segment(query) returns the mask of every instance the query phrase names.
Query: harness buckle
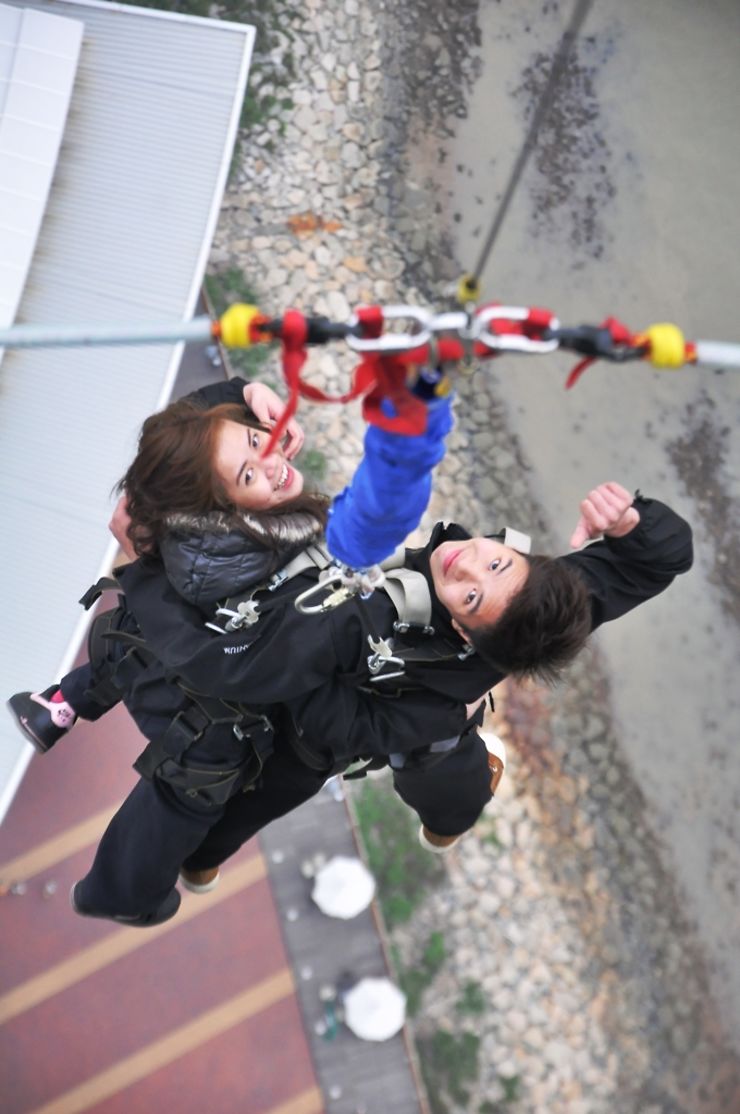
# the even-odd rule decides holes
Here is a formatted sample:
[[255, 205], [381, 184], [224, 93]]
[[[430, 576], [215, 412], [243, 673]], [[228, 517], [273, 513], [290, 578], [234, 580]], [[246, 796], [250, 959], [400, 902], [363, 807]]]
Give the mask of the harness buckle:
[[267, 591], [273, 592], [283, 584], [288, 578], [288, 574], [284, 569], [280, 569], [273, 574], [266, 586]]
[[[266, 714], [258, 713], [249, 713], [253, 718], [254, 722], [246, 724], [246, 720], [247, 716], [243, 713], [240, 717], [233, 725], [232, 731], [235, 737], [240, 741], [247, 739], [252, 740], [252, 732], [255, 728], [259, 728], [263, 734], [274, 733], [274, 727], [272, 722]], [[243, 722], [248, 729], [246, 731], [241, 725]]]
[[236, 610], [223, 607], [216, 610], [215, 615], [229, 616], [228, 620], [223, 627], [209, 622], [204, 625], [222, 634], [234, 632], [243, 628], [252, 626], [259, 621], [259, 602], [250, 599], [239, 602]]
[[[403, 658], [394, 656], [391, 641], [382, 638], [374, 639], [372, 635], [368, 635], [368, 643], [373, 653], [368, 656], [367, 660], [369, 672], [375, 676], [371, 676], [371, 682], [375, 680], [384, 680], [390, 677], [402, 676], [405, 669], [405, 662]], [[401, 667], [400, 671], [379, 675], [385, 665], [396, 665]]]
[[424, 635], [430, 636], [435, 634], [435, 628], [429, 625], [405, 620], [403, 621], [394, 621], [393, 626], [394, 633], [405, 634], [412, 630]]

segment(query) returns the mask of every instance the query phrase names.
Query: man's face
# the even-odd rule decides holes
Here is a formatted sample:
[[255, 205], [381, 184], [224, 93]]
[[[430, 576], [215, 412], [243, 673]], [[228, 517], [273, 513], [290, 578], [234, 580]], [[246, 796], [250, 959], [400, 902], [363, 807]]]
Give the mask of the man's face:
[[452, 617], [455, 629], [462, 634], [462, 628], [473, 629], [490, 625], [500, 617], [511, 599], [523, 586], [529, 573], [529, 565], [526, 557], [517, 551], [495, 540], [481, 537], [465, 540], [444, 542], [431, 553], [430, 565], [435, 593]]

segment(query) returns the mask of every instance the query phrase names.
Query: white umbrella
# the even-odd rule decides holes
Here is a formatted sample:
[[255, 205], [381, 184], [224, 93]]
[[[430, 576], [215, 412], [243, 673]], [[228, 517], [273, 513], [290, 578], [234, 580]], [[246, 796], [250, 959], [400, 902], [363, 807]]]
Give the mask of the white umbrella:
[[344, 1021], [353, 1033], [362, 1039], [370, 1041], [380, 1041], [388, 1039], [400, 1031], [405, 1021], [406, 1003], [406, 996], [388, 978], [363, 978], [344, 997]]
[[317, 871], [311, 896], [322, 912], [330, 916], [346, 919], [356, 916], [370, 904], [375, 892], [375, 882], [373, 876], [359, 859], [336, 855]]

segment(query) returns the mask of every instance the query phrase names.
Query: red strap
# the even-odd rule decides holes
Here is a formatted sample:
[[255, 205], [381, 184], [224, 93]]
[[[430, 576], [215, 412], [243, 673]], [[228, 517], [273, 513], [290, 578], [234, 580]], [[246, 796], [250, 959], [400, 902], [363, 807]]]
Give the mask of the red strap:
[[283, 374], [289, 390], [289, 397], [284, 411], [274, 428], [262, 455], [267, 456], [281, 440], [287, 425], [295, 413], [297, 406], [300, 387], [300, 372], [307, 356], [305, 345], [307, 337], [307, 324], [304, 316], [297, 310], [288, 310], [283, 314], [281, 334]]
[[540, 334], [551, 325], [554, 316], [550, 310], [539, 307], [530, 307], [528, 317], [525, 323], [527, 336], [533, 333]]
[[568, 389], [572, 388], [589, 366], [595, 362], [596, 357], [587, 357], [578, 363], [571, 371], [566, 379], [565, 388]]
[[[407, 370], [405, 361], [396, 354], [368, 353], [359, 368], [367, 368], [366, 374], [372, 374], [375, 384], [363, 400], [362, 415], [368, 423], [389, 431], [410, 435], [423, 433], [426, 428], [427, 412], [425, 404], [408, 390], [406, 383]], [[391, 402], [396, 412], [394, 416], [387, 415], [382, 409], [382, 402], [387, 399]]]

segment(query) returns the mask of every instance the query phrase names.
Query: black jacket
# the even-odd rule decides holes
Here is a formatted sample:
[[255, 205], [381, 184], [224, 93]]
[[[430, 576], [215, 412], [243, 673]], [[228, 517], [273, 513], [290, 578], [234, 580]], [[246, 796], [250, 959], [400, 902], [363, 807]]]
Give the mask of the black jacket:
[[[155, 615], [151, 624], [128, 610], [119, 626], [132, 635], [144, 634], [156, 659], [136, 670], [127, 683], [123, 701], [143, 734], [151, 740], [162, 734], [176, 714], [188, 706], [188, 696], [172, 679], [180, 678], [192, 689], [220, 696], [270, 715], [280, 732], [292, 731], [299, 711], [307, 745], [329, 766], [336, 755], [344, 759], [396, 752], [460, 734], [465, 724], [465, 706], [455, 697], [415, 690], [402, 700], [382, 700], [358, 690], [349, 678], [321, 669], [309, 687], [294, 679], [278, 686], [263, 681], [249, 687], [248, 695], [238, 686], [222, 693], [218, 677], [192, 686], [188, 671], [180, 671], [164, 648], [167, 640], [149, 636], [161, 626]], [[161, 560], [143, 562], [117, 571], [124, 590], [140, 567], [163, 577], [168, 586], [166, 616], [178, 626], [189, 616], [199, 634], [208, 633], [203, 623], [213, 618], [215, 603], [264, 581], [276, 566], [286, 562], [309, 541], [315, 540], [315, 530], [299, 544], [302, 514], [280, 516], [280, 559], [239, 531], [229, 530], [223, 515], [215, 514], [188, 521], [181, 516], [169, 523], [171, 532], [162, 544]], [[234, 379], [207, 386], [187, 397], [203, 408], [228, 401], [243, 405], [244, 380]], [[314, 639], [313, 623], [301, 637], [306, 647]], [[112, 657], [118, 660], [127, 647], [119, 644], [110, 648]], [[282, 608], [280, 616], [299, 616], [292, 607]], [[357, 662], [358, 675], [367, 678], [362, 660]], [[292, 638], [290, 621], [284, 627], [287, 639]]]
[[[304, 615], [289, 603], [264, 615], [254, 627], [228, 635], [215, 635], [205, 629], [202, 612], [184, 602], [170, 586], [159, 562], [144, 560], [120, 570], [119, 576], [130, 607], [150, 647], [169, 670], [194, 689], [251, 705], [287, 704], [309, 739], [325, 744], [337, 758], [409, 750], [458, 733], [465, 722], [461, 704], [475, 701], [503, 677], [475, 654], [463, 658], [464, 645], [453, 629], [446, 611], [435, 601], [433, 615], [435, 660], [427, 660], [429, 641], [419, 634], [397, 643], [421, 654], [422, 660], [407, 662], [403, 698], [392, 699], [398, 682], [370, 685], [368, 669], [368, 634], [389, 636], [396, 611], [385, 593], [377, 590], [366, 602], [356, 599], [326, 614]], [[558, 558], [575, 566], [587, 582], [591, 595], [593, 629], [622, 615], [664, 590], [692, 561], [691, 531], [687, 523], [663, 503], [637, 496], [640, 523], [625, 538], [596, 541], [579, 552]], [[469, 536], [460, 526], [438, 524], [427, 546], [407, 552], [407, 565], [421, 571], [431, 584], [428, 554], [445, 539]], [[306, 572], [285, 587], [292, 594], [303, 581], [307, 587], [316, 580], [314, 572]], [[407, 726], [408, 736], [401, 738], [393, 720]], [[357, 687], [374, 691], [366, 696]], [[378, 699], [385, 688], [388, 699]]]

